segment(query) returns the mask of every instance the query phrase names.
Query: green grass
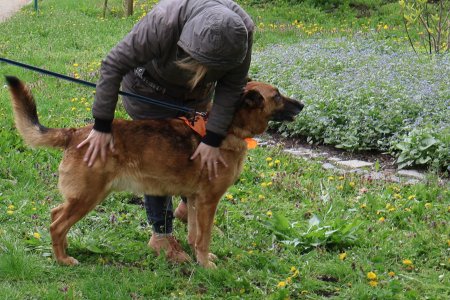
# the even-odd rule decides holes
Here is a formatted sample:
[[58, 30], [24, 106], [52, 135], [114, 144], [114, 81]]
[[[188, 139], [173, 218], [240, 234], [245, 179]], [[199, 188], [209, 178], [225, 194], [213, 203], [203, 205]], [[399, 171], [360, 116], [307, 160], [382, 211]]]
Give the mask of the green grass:
[[[364, 180], [354, 173], [342, 176], [323, 170], [320, 161], [306, 161], [283, 154], [280, 147], [268, 148], [261, 147], [250, 152], [243, 174], [220, 203], [213, 232], [212, 251], [219, 256], [218, 270], [204, 270], [194, 264], [171, 266], [162, 257], [156, 258], [146, 247], [150, 232], [143, 207], [130, 203], [131, 194], [114, 193], [69, 232], [69, 252], [82, 263], [76, 267], [61, 267], [51, 259], [51, 244], [48, 229], [50, 222], [50, 209], [62, 201], [57, 189], [57, 167], [62, 154], [58, 151], [26, 148], [14, 127], [7, 89], [0, 87], [0, 299], [300, 299], [444, 299], [449, 297], [449, 208], [450, 203], [449, 184], [441, 184], [432, 174], [424, 183], [409, 185]], [[122, 20], [119, 1], [111, 1], [114, 8], [105, 20], [101, 19], [103, 1], [87, 1], [49, 0], [40, 3], [40, 13], [36, 15], [30, 6], [1, 26], [0, 55], [92, 81], [97, 78], [98, 64], [105, 54], [133, 25], [141, 13], [139, 5], [136, 17]], [[91, 120], [92, 90], [2, 64], [0, 68], [0, 75], [16, 75], [30, 84], [37, 101], [42, 124], [53, 127], [79, 126]], [[186, 242], [186, 227], [177, 221], [174, 228], [184, 248], [191, 254]], [[287, 40], [273, 28], [270, 38], [282, 44]], [[376, 273], [378, 286], [372, 287], [367, 276], [370, 271]], [[262, 32], [256, 48], [265, 48]], [[304, 38], [304, 33], [292, 33], [292, 39]], [[120, 106], [116, 116], [126, 117]], [[404, 264], [407, 258], [413, 265]]]

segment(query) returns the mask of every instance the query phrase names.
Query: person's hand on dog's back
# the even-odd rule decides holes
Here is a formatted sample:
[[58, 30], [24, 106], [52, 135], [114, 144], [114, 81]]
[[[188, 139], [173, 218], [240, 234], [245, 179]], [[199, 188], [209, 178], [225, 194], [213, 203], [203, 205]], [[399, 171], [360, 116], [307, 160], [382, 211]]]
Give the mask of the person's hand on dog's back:
[[227, 167], [227, 165], [220, 152], [220, 149], [217, 147], [213, 147], [203, 143], [200, 143], [193, 155], [191, 157], [192, 161], [200, 155], [201, 163], [202, 170], [206, 164], [206, 168], [207, 166], [209, 180], [213, 180], [213, 176], [218, 178], [218, 164], [220, 163]]
[[98, 154], [100, 153], [100, 157], [103, 163], [106, 161], [106, 157], [108, 149], [112, 152], [114, 152], [114, 145], [112, 135], [111, 133], [106, 133], [97, 131], [92, 129], [88, 137], [77, 146], [77, 150], [81, 148], [87, 144], [89, 145], [83, 159], [88, 165], [90, 167], [93, 165]]

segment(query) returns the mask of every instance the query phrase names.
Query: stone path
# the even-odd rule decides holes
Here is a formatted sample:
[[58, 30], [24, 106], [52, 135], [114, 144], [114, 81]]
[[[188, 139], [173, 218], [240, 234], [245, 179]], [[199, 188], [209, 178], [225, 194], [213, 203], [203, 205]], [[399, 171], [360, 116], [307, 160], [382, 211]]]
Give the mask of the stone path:
[[32, 0], [0, 0], [0, 22], [4, 21], [11, 16], [16, 12], [22, 7], [32, 2]]
[[[351, 153], [343, 151], [340, 152], [329, 147], [313, 147], [305, 145], [287, 145], [281, 140], [284, 147], [283, 151], [297, 157], [308, 160], [316, 160], [321, 161], [323, 169], [330, 170], [340, 175], [351, 173], [359, 174], [364, 178], [370, 180], [380, 180], [397, 183], [415, 184], [426, 180], [425, 172], [417, 170], [400, 170], [395, 167], [394, 159], [392, 157], [388, 163], [385, 162], [387, 155], [381, 156], [372, 155], [369, 160], [363, 160], [352, 157]], [[262, 146], [274, 146], [281, 143], [278, 139], [274, 140], [270, 135], [264, 135], [258, 140], [258, 144]]]

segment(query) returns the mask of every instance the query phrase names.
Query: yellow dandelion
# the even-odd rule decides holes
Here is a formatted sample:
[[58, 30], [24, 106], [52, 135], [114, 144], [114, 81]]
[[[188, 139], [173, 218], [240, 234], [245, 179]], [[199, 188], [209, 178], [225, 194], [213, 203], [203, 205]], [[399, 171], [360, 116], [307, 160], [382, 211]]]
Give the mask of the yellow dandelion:
[[267, 157], [266, 160], [268, 162], [272, 161], [273, 159], [271, 157]]
[[450, 248], [450, 240], [447, 240], [447, 244]]
[[261, 187], [267, 187], [267, 183], [266, 182], [262, 182], [264, 183], [261, 183]]
[[265, 198], [265, 196], [263, 195], [259, 195], [258, 198], [260, 200], [264, 200]]
[[416, 198], [416, 195], [410, 195], [409, 197], [408, 195], [408, 200], [412, 200]]
[[266, 215], [269, 217], [272, 217], [273, 213], [271, 211], [267, 211]]
[[273, 182], [267, 182], [267, 186], [272, 186]]
[[7, 214], [10, 215], [14, 214], [14, 211], [10, 210], [7, 210]]
[[299, 270], [295, 270], [292, 276], [294, 278], [298, 276], [299, 276]]
[[395, 273], [391, 271], [387, 274], [391, 277], [394, 277], [395, 275]]
[[345, 260], [347, 256], [347, 253], [345, 252], [339, 254], [339, 259], [341, 260]]
[[395, 193], [393, 197], [396, 199], [402, 199], [402, 195], [397, 193]]
[[[290, 272], [294, 273], [297, 269], [295, 266], [293, 266], [290, 268]], [[449, 241], [450, 243], [450, 240]]]
[[428, 209], [432, 208], [432, 204], [430, 203], [425, 203], [425, 205], [424, 205], [426, 209]]
[[367, 274], [367, 278], [370, 280], [376, 280], [377, 278], [377, 277], [376, 273], [375, 273], [371, 271], [372, 272], [368, 272]]
[[226, 199], [231, 200], [233, 199], [233, 195], [231, 194], [226, 194], [225, 198], [226, 196]]
[[338, 185], [337, 188], [339, 190], [343, 190], [344, 189], [343, 185]]
[[35, 232], [34, 234], [33, 232], [33, 237], [37, 239], [40, 239], [41, 237], [41, 235], [39, 233]]
[[78, 67], [80, 65], [77, 63], [75, 63], [74, 62], [73, 67]]
[[241, 289], [240, 290], [240, 294], [244, 294], [246, 290], [243, 288]]
[[356, 183], [352, 181], [352, 182], [349, 183], [349, 186], [353, 188], [354, 187], [356, 186]]
[[334, 177], [333, 176], [329, 176], [328, 179], [330, 181], [334, 180]]
[[286, 283], [288, 284], [292, 283], [292, 277], [288, 277], [287, 279], [286, 277]]
[[38, 209], [35, 207], [33, 207], [32, 210], [35, 211]]
[[278, 288], [284, 288], [286, 286], [286, 282], [284, 281], [280, 281], [277, 285]]
[[369, 281], [369, 285], [373, 287], [376, 287], [378, 284], [378, 282], [374, 280], [370, 280], [372, 281]]
[[402, 261], [404, 265], [409, 266], [413, 264], [413, 262], [412, 261], [408, 259], [405, 259]]
[[15, 206], [13, 205], [8, 205], [8, 210], [14, 210], [15, 208]]
[[381, 217], [377, 220], [382, 223], [383, 222], [385, 221], [385, 218], [383, 217]]
[[281, 161], [277, 159], [278, 160], [276, 160], [273, 162], [278, 165], [282, 162]]
[[366, 204], [362, 204], [361, 203], [360, 208], [364, 209], [368, 206]]
[[268, 165], [269, 167], [273, 167], [274, 163], [272, 162], [271, 161]]

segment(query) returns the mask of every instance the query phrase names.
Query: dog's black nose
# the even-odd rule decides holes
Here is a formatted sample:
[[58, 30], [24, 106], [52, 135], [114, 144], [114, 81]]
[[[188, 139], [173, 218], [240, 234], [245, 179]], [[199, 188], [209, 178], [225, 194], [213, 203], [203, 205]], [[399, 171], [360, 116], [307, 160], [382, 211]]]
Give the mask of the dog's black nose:
[[304, 103], [300, 102], [301, 101], [296, 101], [297, 105], [298, 103], [299, 109], [298, 114], [302, 109], [303, 111], [304, 105]]

